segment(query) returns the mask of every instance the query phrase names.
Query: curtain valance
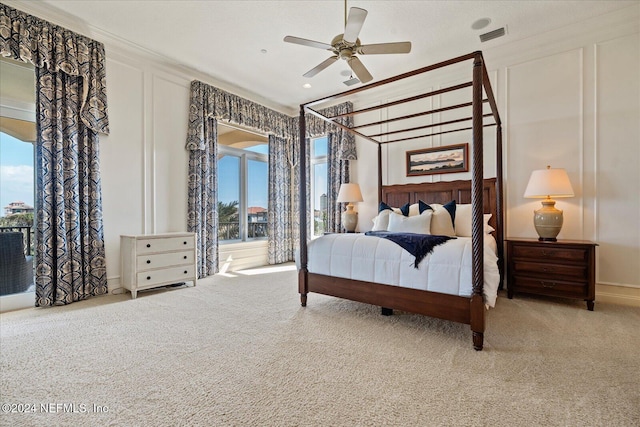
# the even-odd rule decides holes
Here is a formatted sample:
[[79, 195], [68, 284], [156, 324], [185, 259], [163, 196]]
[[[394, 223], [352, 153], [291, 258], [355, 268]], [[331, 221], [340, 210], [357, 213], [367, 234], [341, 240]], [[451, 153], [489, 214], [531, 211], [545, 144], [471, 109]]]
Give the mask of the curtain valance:
[[[339, 153], [336, 159], [343, 160], [357, 160], [355, 137], [353, 134], [335, 126], [324, 120], [310, 114], [306, 116], [306, 129], [307, 137], [317, 137], [328, 134], [333, 134], [339, 142]], [[318, 111], [326, 117], [333, 117], [342, 114], [353, 112], [353, 105], [350, 101]], [[348, 127], [353, 127], [353, 120], [352, 116], [348, 116], [335, 121]]]
[[46, 68], [51, 72], [62, 71], [68, 75], [79, 76], [84, 79], [81, 110], [82, 120], [87, 127], [96, 132], [109, 134], [106, 87], [105, 53], [103, 44], [64, 28], [0, 3], [0, 55], [30, 63], [39, 68]]
[[190, 150], [203, 150], [206, 145], [204, 137], [204, 126], [205, 118], [221, 119], [281, 138], [293, 141], [297, 136], [297, 119], [275, 111], [261, 105], [202, 82], [195, 80], [191, 82], [191, 88], [188, 132], [186, 148]]

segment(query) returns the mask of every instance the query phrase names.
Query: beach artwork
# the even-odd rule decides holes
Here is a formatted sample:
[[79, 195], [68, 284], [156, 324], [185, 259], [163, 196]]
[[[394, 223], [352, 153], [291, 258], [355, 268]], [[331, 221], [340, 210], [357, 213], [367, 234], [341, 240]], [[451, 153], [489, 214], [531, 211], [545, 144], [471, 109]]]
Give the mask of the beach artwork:
[[407, 176], [414, 176], [468, 171], [468, 143], [454, 145], [430, 148], [426, 149], [407, 151], [406, 155], [407, 169]]

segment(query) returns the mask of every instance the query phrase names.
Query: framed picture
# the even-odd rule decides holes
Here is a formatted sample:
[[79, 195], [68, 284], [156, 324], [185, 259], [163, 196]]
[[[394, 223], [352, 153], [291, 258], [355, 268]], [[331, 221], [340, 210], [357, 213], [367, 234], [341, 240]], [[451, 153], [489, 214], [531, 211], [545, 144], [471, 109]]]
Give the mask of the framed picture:
[[446, 173], [463, 172], [468, 171], [468, 143], [451, 145], [418, 150], [408, 151], [406, 153], [407, 176], [415, 176]]

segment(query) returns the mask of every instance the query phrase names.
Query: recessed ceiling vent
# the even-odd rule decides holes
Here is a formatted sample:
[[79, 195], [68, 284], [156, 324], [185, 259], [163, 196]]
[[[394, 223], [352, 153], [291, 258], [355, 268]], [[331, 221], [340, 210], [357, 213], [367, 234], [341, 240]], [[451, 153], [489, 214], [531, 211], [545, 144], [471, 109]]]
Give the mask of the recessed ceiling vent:
[[506, 30], [505, 27], [502, 27], [497, 29], [480, 35], [479, 37], [481, 42], [486, 42], [490, 40], [504, 36], [506, 34]]
[[345, 85], [350, 86], [354, 85], [360, 82], [360, 80], [352, 77], [350, 79], [343, 82]]

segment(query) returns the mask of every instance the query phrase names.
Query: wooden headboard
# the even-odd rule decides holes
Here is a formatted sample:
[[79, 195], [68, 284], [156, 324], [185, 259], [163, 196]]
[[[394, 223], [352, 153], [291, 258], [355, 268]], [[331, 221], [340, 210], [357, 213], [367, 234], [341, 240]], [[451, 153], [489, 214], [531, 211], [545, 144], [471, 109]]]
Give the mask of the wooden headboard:
[[[420, 200], [426, 203], [432, 203], [445, 204], [452, 200], [456, 200], [457, 204], [471, 204], [471, 180], [458, 180], [456, 181], [444, 181], [429, 183], [389, 185], [382, 186], [382, 200], [390, 206], [397, 207], [403, 206], [407, 203], [411, 204], [416, 203]], [[496, 178], [491, 178], [483, 180], [483, 203], [484, 205], [483, 212], [493, 214], [488, 224], [497, 229], [497, 219]]]

